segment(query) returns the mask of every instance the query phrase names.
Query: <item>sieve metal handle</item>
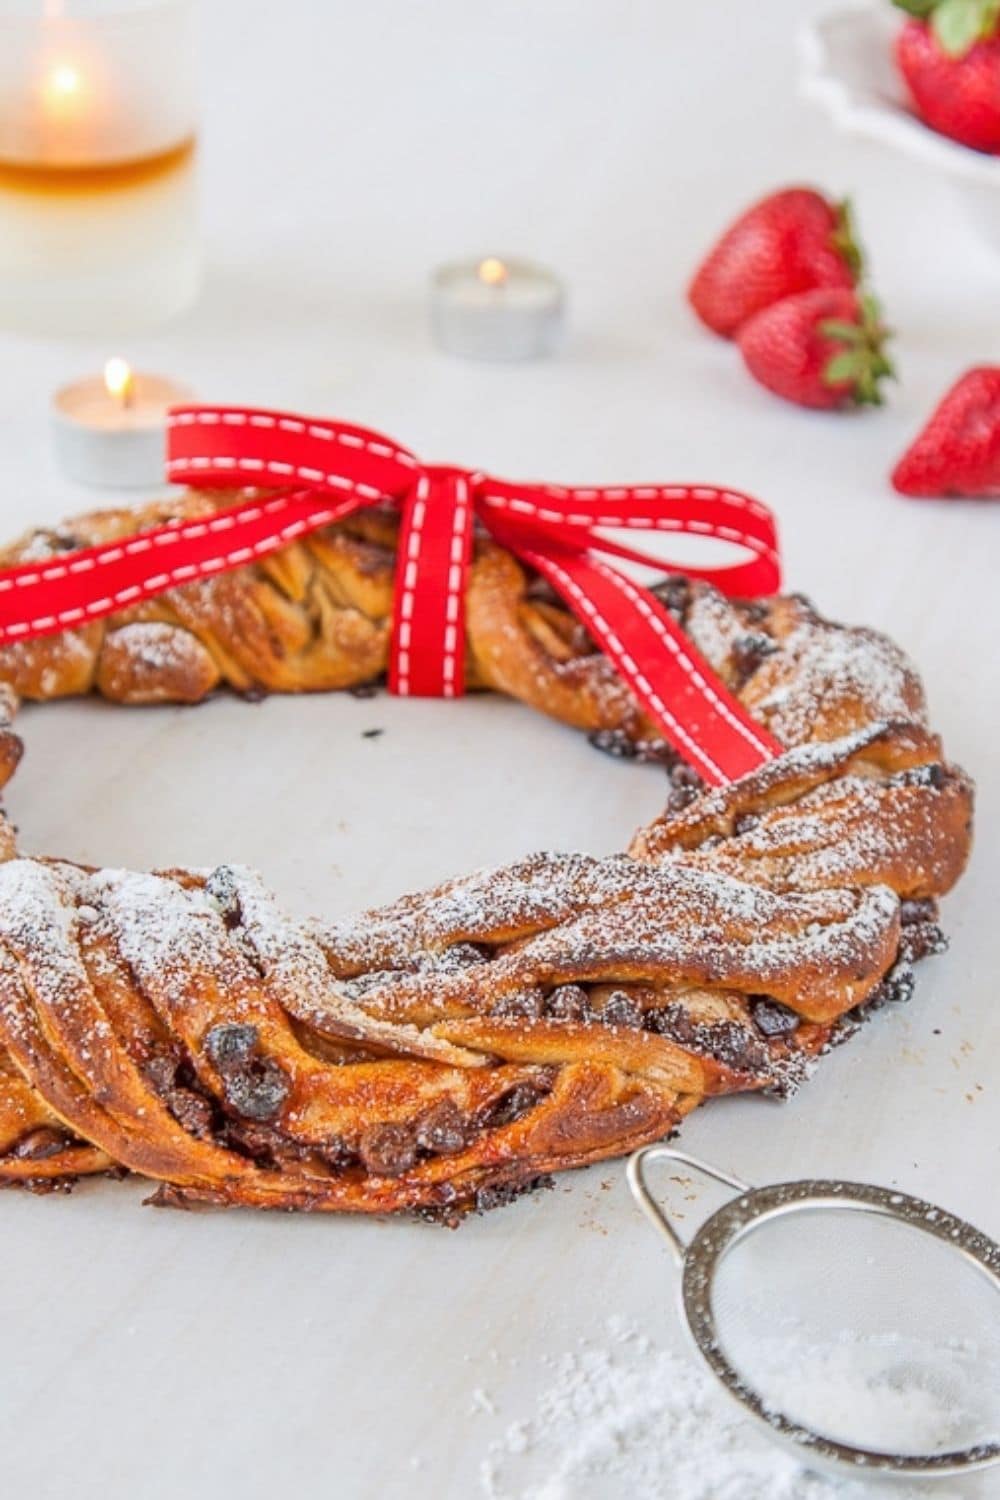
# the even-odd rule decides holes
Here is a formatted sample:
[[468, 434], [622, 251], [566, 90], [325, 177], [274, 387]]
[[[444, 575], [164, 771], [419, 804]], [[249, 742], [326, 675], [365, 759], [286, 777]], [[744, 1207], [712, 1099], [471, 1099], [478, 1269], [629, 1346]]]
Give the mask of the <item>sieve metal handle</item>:
[[679, 1267], [683, 1265], [688, 1246], [652, 1194], [645, 1175], [646, 1166], [651, 1162], [665, 1160], [681, 1164], [740, 1193], [751, 1191], [751, 1185], [713, 1165], [669, 1146], [653, 1145], [634, 1152], [627, 1162], [626, 1177], [634, 1199], [653, 1227], [666, 1241]]

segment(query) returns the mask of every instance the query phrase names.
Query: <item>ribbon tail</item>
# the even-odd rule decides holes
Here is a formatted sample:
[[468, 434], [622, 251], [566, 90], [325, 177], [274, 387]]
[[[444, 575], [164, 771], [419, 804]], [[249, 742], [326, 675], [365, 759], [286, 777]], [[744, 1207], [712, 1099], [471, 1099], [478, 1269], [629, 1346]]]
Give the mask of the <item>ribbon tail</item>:
[[404, 504], [397, 550], [389, 682], [390, 691], [401, 696], [456, 697], [464, 693], [465, 623], [465, 592], [472, 545], [474, 514], [468, 476], [461, 472], [429, 469], [422, 474]]
[[304, 534], [336, 521], [359, 507], [355, 498], [337, 500], [314, 489], [256, 498], [232, 508], [141, 532], [134, 536], [35, 564], [22, 565], [0, 574], [0, 644], [76, 628], [184, 584], [242, 566], [289, 545]]
[[712, 785], [726, 785], [783, 753], [784, 747], [757, 723], [699, 655], [674, 620], [654, 596], [593, 557], [571, 551], [538, 552], [519, 547], [519, 556], [548, 580], [594, 636], [632, 690], [644, 711], [678, 753]]

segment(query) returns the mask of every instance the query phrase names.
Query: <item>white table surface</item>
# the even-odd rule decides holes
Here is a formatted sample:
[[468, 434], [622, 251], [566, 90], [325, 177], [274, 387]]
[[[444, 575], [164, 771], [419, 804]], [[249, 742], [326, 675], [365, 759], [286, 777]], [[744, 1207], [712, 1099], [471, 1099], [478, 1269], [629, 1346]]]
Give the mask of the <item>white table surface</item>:
[[[942, 1200], [999, 1234], [1000, 1026], [995, 999], [998, 780], [996, 567], [1000, 510], [990, 505], [904, 502], [889, 490], [885, 473], [937, 395], [964, 366], [997, 357], [999, 267], [958, 222], [944, 190], [907, 163], [842, 139], [794, 94], [794, 22], [819, 7], [797, 0], [725, 8], [662, 0], [518, 0], [508, 5], [294, 0], [268, 7], [210, 0], [206, 22], [205, 224], [209, 272], [203, 303], [177, 326], [119, 351], [217, 398], [296, 407], [377, 424], [430, 457], [579, 482], [698, 478], [736, 483], [767, 498], [782, 518], [788, 579], [835, 616], [886, 628], [911, 651], [925, 674], [936, 727], [979, 779], [979, 844], [968, 876], [945, 908], [952, 952], [921, 966], [914, 1003], [877, 1019], [786, 1107], [751, 1098], [718, 1102], [686, 1124], [685, 1144], [752, 1178], [836, 1173], [887, 1181]], [[0, 1417], [3, 1493], [74, 1500], [307, 1494], [458, 1499], [478, 1494], [477, 1467], [491, 1437], [530, 1410], [544, 1354], [601, 1335], [608, 1314], [650, 1319], [664, 1342], [675, 1340], [666, 1260], [627, 1200], [619, 1163], [560, 1178], [556, 1190], [448, 1233], [415, 1224], [149, 1211], [137, 1185], [89, 1184], [68, 1198], [2, 1195]], [[410, 704], [345, 697], [156, 711], [73, 704], [25, 712], [26, 760], [7, 796], [26, 848], [108, 864], [253, 862], [297, 911], [350, 909], [453, 872], [546, 846], [612, 850], [658, 808], [665, 789], [658, 771], [607, 762], [571, 732], [507, 703]], [[855, 418], [799, 413], [752, 386], [731, 347], [699, 329], [681, 298], [688, 271], [721, 223], [759, 191], [800, 178], [852, 193], [897, 341], [902, 380], [885, 411]], [[465, 365], [433, 352], [425, 330], [426, 274], [439, 260], [492, 248], [534, 256], [560, 269], [571, 285], [572, 335], [560, 359], [518, 368]], [[47, 398], [56, 382], [100, 364], [110, 348], [0, 338], [0, 519], [6, 532], [94, 503], [54, 474], [47, 446]], [[499, 1409], [471, 1415], [477, 1386]]]

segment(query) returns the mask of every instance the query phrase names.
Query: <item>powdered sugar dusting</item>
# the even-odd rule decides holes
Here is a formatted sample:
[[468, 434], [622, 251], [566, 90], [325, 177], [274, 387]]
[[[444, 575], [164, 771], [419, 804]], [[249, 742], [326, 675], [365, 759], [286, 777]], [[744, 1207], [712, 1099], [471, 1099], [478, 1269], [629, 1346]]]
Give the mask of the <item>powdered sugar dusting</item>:
[[[773, 1444], [723, 1393], [707, 1371], [694, 1361], [659, 1348], [634, 1327], [611, 1318], [602, 1341], [549, 1359], [550, 1380], [531, 1412], [510, 1423], [504, 1435], [491, 1444], [480, 1465], [480, 1492], [490, 1500], [683, 1500], [875, 1500], [887, 1491], [867, 1482], [840, 1482], [807, 1472], [795, 1458]], [[845, 1350], [844, 1376], [854, 1375], [852, 1411], [880, 1424], [885, 1439], [911, 1431], [916, 1420], [947, 1427], [952, 1414], [928, 1393], [908, 1405], [872, 1368], [851, 1368]], [[902, 1483], [891, 1490], [898, 1500], [919, 1500], [929, 1492]], [[937, 1500], [959, 1500], [956, 1490], [935, 1488]]]
[[781, 642], [781, 653], [767, 660], [744, 694], [749, 707], [785, 745], [798, 745], [813, 738], [828, 715], [836, 725], [844, 716], [848, 725], [899, 717], [922, 725], [926, 718], [919, 681], [912, 664], [893, 642], [881, 634], [865, 629], [851, 629], [811, 620], [800, 626]]

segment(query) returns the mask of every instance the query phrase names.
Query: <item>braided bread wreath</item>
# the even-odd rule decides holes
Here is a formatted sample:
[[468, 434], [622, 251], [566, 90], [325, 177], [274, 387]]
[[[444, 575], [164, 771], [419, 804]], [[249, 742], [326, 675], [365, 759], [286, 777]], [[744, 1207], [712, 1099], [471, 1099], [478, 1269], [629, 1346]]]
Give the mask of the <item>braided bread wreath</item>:
[[[584, 629], [506, 551], [477, 536], [467, 598], [467, 686], [502, 691], [591, 733], [605, 749], [663, 759], [671, 784], [666, 810], [618, 856], [538, 854], [506, 868], [476, 873], [348, 920], [299, 924], [288, 919], [254, 875], [238, 867], [134, 873], [17, 856], [12, 826], [0, 828], [0, 1179], [37, 1189], [67, 1186], [83, 1174], [134, 1172], [159, 1180], [155, 1203], [378, 1212], [417, 1210], [455, 1222], [465, 1210], [499, 1204], [553, 1172], [623, 1153], [666, 1134], [705, 1097], [739, 1090], [789, 1091], [813, 1060], [881, 1001], [910, 994], [912, 961], [943, 947], [936, 903], [962, 872], [970, 842], [972, 786], [926, 726], [922, 685], [903, 655], [882, 635], [825, 622], [800, 595], [730, 601], [708, 586], [672, 576], [657, 591], [706, 659], [788, 752], [733, 784], [709, 791], [659, 740]], [[15, 771], [22, 745], [11, 727], [17, 701], [95, 692], [122, 703], [197, 702], [224, 684], [241, 693], [355, 688], [377, 680], [387, 662], [396, 527], [392, 514], [371, 509], [252, 565], [185, 586], [83, 629], [0, 649], [0, 785]], [[189, 491], [162, 505], [85, 515], [63, 530], [36, 531], [0, 555], [4, 568], [232, 505], [232, 494]]]

